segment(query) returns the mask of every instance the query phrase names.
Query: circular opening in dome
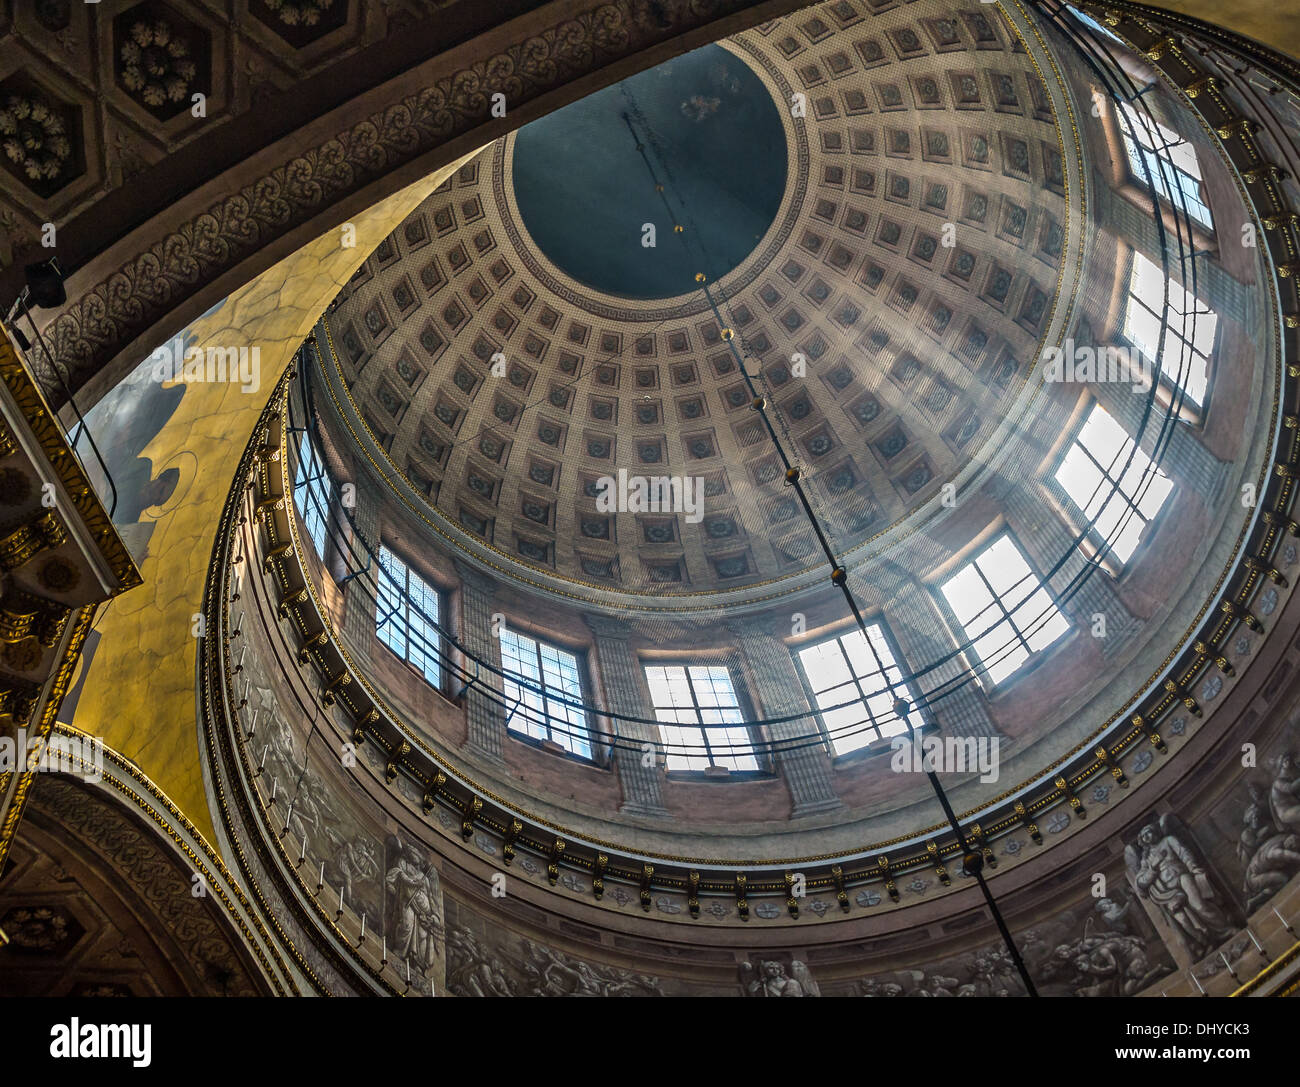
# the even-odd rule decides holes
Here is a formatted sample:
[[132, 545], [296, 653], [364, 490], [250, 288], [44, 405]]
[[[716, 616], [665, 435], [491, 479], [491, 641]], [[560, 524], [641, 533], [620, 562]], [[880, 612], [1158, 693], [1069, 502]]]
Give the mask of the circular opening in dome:
[[607, 88], [522, 128], [514, 139], [513, 182], [518, 211], [535, 244], [558, 268], [587, 287], [627, 298], [652, 299], [675, 297], [695, 289], [697, 272], [715, 281], [742, 263], [765, 235], [780, 208], [786, 184], [786, 139], [777, 107], [763, 82], [739, 57], [713, 44]]

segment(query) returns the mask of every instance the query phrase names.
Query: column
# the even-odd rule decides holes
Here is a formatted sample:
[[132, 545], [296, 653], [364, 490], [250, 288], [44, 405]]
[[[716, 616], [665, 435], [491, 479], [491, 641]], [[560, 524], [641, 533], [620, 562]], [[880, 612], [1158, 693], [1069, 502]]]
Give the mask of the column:
[[[477, 569], [457, 560], [455, 565], [461, 584], [462, 608], [462, 626], [459, 639], [471, 653], [499, 668], [501, 661], [499, 642], [492, 629], [496, 581]], [[502, 762], [505, 727], [504, 714], [501, 709], [502, 685], [498, 675], [480, 667], [477, 681], [471, 685], [466, 695], [468, 736], [465, 747], [478, 756], [494, 762]], [[473, 662], [466, 662], [467, 668], [473, 673]], [[485, 688], [495, 693], [489, 696]]]
[[906, 652], [905, 669], [922, 669], [951, 655], [951, 659], [923, 675], [913, 686], [913, 697], [922, 701], [927, 692], [933, 692], [937, 699], [928, 710], [911, 718], [914, 727], [931, 718], [945, 735], [957, 737], [989, 737], [1000, 735], [988, 714], [979, 683], [970, 675], [962, 656], [953, 654], [958, 644], [944, 622], [932, 593], [910, 577], [900, 582], [888, 596], [893, 603], [885, 619]]
[[[737, 637], [745, 655], [755, 687], [754, 694], [764, 717], [785, 717], [798, 712], [807, 716], [766, 726], [769, 740], [777, 742], [803, 736], [817, 729], [817, 722], [790, 650], [773, 631], [774, 617], [737, 619], [727, 624]], [[832, 785], [829, 761], [821, 745], [808, 745], [786, 750], [778, 749], [775, 754], [776, 762], [792, 796], [794, 817], [837, 809], [843, 805]]]
[[[588, 614], [584, 619], [595, 637], [595, 655], [609, 708], [612, 712], [650, 719], [654, 714], [644, 695], [639, 661], [630, 644], [631, 630], [624, 620]], [[657, 758], [648, 766], [643, 765], [642, 744], [657, 742], [659, 737], [653, 725], [623, 720], [611, 720], [612, 731], [628, 746], [615, 748], [614, 756], [623, 792], [622, 813], [645, 816], [668, 816], [668, 811], [663, 807], [661, 792], [662, 771]]]
[[[347, 574], [356, 574], [346, 586], [342, 629], [345, 640], [354, 651], [369, 656], [375, 635], [378, 567], [379, 529], [379, 506], [373, 489], [361, 484], [362, 477], [354, 461], [352, 480], [341, 480], [340, 483], [355, 482], [355, 507], [350, 511], [356, 532], [352, 537], [353, 553], [349, 553]], [[358, 568], [364, 568], [366, 543], [375, 549], [368, 572], [357, 573]]]

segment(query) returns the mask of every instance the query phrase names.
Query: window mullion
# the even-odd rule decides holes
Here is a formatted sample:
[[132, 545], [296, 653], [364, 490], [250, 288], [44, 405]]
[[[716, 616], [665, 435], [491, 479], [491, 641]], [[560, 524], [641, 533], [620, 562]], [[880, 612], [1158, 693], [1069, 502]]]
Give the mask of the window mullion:
[[[1032, 652], [1027, 641], [1023, 636], [1014, 618], [1003, 602], [1001, 594], [997, 593], [977, 563], [973, 563], [974, 567], [986, 587], [1011, 630], [1015, 638], [1027, 652]], [[1032, 569], [1029, 576], [1033, 576]]]
[[555, 742], [553, 733], [551, 713], [549, 707], [549, 692], [541, 652], [541, 642], [532, 638], [534, 659], [538, 677], [538, 684], [541, 702], [542, 725], [545, 730], [547, 739]]
[[866, 716], [866, 721], [871, 730], [875, 732], [877, 739], [881, 738], [880, 731], [867, 700], [867, 695], [863, 687], [861, 679], [853, 665], [843, 645], [843, 640], [842, 636], [836, 639], [837, 646], [852, 678]]
[[683, 674], [687, 684], [690, 695], [693, 714], [701, 735], [701, 740], [704, 746], [707, 760], [710, 766], [715, 765], [707, 730], [704, 725], [702, 712], [691, 674], [690, 666], [683, 666]]

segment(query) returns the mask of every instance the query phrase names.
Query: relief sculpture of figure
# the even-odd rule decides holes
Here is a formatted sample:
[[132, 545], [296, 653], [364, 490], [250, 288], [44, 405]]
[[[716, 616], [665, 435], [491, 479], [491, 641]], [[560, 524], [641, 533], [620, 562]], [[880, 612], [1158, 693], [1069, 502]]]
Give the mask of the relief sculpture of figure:
[[449, 933], [447, 944], [448, 970], [447, 988], [450, 993], [459, 996], [515, 996], [515, 986], [507, 975], [502, 961], [477, 939], [469, 929], [458, 926]]
[[1134, 995], [1150, 985], [1168, 970], [1163, 962], [1153, 959], [1138, 923], [1141, 914], [1131, 898], [1126, 900], [1116, 893], [1097, 900], [1090, 915], [1083, 917], [1083, 933], [1081, 937], [1050, 945], [1036, 935], [1027, 942], [1027, 954], [1042, 989], [1057, 995], [1118, 997]]
[[1075, 996], [1131, 996], [1152, 981], [1160, 972], [1151, 967], [1143, 941], [1137, 937], [1115, 932], [1104, 932], [1099, 935], [1091, 935], [1091, 926], [1084, 926], [1089, 933], [1075, 944], [1058, 949], [1058, 957], [1069, 962], [1076, 974]]
[[595, 965], [571, 957], [556, 949], [524, 940], [523, 946], [527, 956], [523, 964], [523, 968], [534, 988], [534, 994], [540, 996], [625, 997], [663, 995], [658, 978], [638, 974], [610, 965]]
[[1107, 931], [1125, 935], [1136, 935], [1128, 916], [1133, 907], [1132, 901], [1122, 902], [1108, 897], [1104, 897], [1097, 900], [1095, 907], [1097, 913], [1105, 923]]
[[374, 881], [379, 876], [379, 865], [374, 844], [365, 836], [359, 836], [351, 841], [340, 840], [333, 858], [333, 868], [348, 901], [355, 902], [358, 894], [358, 883]]
[[1173, 816], [1165, 815], [1141, 828], [1136, 844], [1125, 848], [1127, 867], [1139, 895], [1156, 905], [1170, 926], [1181, 935], [1194, 958], [1200, 959], [1233, 932], [1218, 894], [1209, 879], [1205, 865], [1199, 856], [1185, 827]]

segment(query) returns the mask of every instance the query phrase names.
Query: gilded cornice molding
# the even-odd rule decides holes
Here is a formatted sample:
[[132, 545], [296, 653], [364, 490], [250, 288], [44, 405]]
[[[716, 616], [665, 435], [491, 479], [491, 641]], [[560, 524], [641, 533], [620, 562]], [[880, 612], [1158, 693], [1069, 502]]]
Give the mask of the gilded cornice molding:
[[60, 547], [68, 538], [66, 528], [53, 510], [47, 510], [30, 521], [16, 527], [0, 536], [0, 568], [7, 572], [22, 566], [41, 551]]
[[[44, 454], [72, 501], [76, 514], [90, 531], [97, 547], [119, 585], [117, 591], [124, 591], [142, 583], [139, 571], [113, 526], [108, 514], [78, 459], [69, 446], [62, 428], [29, 370], [17, 353], [6, 332], [0, 329], [0, 379], [8, 389]], [[17, 453], [17, 441], [6, 426], [0, 434], [0, 457]]]

